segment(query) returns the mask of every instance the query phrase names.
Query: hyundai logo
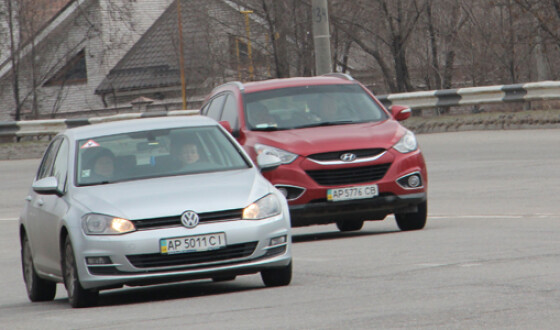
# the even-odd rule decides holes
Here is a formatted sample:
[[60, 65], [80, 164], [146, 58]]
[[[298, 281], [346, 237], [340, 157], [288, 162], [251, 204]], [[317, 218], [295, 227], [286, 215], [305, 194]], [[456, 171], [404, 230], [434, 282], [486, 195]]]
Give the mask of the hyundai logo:
[[340, 159], [345, 162], [350, 162], [354, 161], [357, 157], [355, 154], [351, 153], [345, 153], [340, 156]]
[[181, 222], [185, 227], [190, 228], [195, 228], [199, 223], [199, 217], [197, 213], [193, 211], [185, 211], [181, 216]]

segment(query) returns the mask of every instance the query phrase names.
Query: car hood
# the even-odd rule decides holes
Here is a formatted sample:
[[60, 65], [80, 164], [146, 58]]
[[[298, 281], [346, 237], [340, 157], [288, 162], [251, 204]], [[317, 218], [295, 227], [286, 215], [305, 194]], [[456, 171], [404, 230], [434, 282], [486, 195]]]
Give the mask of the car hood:
[[304, 156], [316, 153], [328, 152], [338, 150], [350, 150], [376, 148], [388, 149], [398, 142], [405, 132], [405, 128], [397, 122], [393, 120], [388, 120], [381, 122], [374, 122], [329, 126], [316, 127], [266, 132], [258, 132], [254, 131], [250, 133], [258, 136], [258, 143], [261, 143], [276, 147]]
[[95, 212], [134, 220], [159, 217], [174, 216], [182, 214], [185, 210], [192, 210], [198, 213], [243, 208], [272, 191], [272, 187], [259, 173], [255, 168], [250, 169], [238, 170], [147, 179], [94, 186], [78, 187], [74, 189], [73, 199], [84, 207], [86, 212]]

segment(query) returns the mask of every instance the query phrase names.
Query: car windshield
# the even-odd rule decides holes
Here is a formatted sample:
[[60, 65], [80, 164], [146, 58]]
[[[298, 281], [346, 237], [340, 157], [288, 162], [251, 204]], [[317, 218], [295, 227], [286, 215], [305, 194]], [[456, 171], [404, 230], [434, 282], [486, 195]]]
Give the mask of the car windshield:
[[285, 88], [244, 94], [245, 116], [248, 128], [252, 130], [261, 130], [266, 131], [292, 129], [311, 127], [381, 121], [388, 118], [387, 113], [358, 85], [318, 85], [314, 86], [308, 86]]
[[223, 171], [251, 167], [250, 163], [240, 152], [227, 136], [216, 125], [207, 127], [185, 128], [143, 131], [84, 139], [77, 142], [76, 175], [76, 182], [78, 186], [103, 184], [136, 179], [176, 175], [181, 175], [217, 171]]

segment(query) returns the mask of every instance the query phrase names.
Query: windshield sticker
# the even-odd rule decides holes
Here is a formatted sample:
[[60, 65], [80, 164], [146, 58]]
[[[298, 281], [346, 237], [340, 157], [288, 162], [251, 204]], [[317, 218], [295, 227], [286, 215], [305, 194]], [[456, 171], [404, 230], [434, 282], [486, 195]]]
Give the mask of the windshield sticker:
[[80, 147], [82, 149], [90, 148], [95, 147], [99, 147], [100, 145], [96, 142], [93, 140], [88, 140], [85, 144]]

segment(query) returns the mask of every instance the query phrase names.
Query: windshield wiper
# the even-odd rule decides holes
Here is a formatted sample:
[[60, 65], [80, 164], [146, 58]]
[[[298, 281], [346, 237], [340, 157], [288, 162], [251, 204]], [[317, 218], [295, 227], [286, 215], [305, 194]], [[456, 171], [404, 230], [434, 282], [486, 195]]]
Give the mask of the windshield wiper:
[[293, 127], [296, 128], [308, 128], [312, 127], [331, 126], [348, 124], [352, 124], [357, 122], [350, 120], [342, 120], [338, 121], [331, 121], [314, 123], [300, 126]]
[[276, 126], [263, 126], [261, 127], [256, 127], [251, 130], [255, 131], [276, 131], [280, 129]]

